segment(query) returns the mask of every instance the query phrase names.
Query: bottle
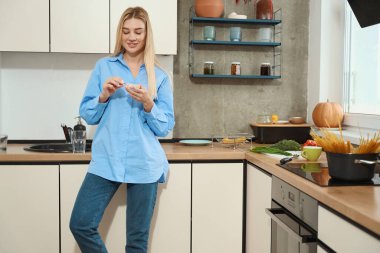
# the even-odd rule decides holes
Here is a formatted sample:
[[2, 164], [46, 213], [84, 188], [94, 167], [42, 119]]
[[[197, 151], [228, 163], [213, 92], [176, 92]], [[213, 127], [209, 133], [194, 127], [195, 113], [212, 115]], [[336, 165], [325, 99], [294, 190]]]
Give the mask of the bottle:
[[256, 19], [273, 19], [273, 1], [271, 0], [257, 0], [256, 3]]
[[79, 119], [78, 120], [77, 124], [75, 125], [73, 129], [74, 131], [77, 130], [81, 130], [86, 131], [86, 129], [85, 125], [82, 124], [81, 117], [79, 116], [75, 118]]

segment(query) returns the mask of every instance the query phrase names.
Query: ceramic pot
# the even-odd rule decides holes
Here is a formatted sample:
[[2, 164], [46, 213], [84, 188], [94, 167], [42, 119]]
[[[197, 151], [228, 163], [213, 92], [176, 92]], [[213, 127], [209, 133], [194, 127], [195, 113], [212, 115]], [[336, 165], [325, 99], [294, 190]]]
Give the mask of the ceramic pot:
[[194, 7], [196, 15], [199, 17], [218, 18], [222, 16], [224, 11], [224, 2], [221, 0], [195, 0]]

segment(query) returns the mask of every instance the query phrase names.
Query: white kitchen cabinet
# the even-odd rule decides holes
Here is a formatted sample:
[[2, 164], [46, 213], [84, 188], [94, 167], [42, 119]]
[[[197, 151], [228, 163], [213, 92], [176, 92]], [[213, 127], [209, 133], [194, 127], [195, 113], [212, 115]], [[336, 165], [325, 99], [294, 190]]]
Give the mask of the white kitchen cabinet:
[[0, 212], [0, 252], [9, 253], [32, 252], [40, 252], [59, 253], [59, 203], [58, 199], [59, 191], [59, 176], [58, 165], [0, 165], [0, 199], [1, 203]]
[[156, 54], [171, 55], [177, 55], [177, 0], [163, 0], [159, 1], [155, 0], [143, 0], [145, 1], [135, 0], [124, 1], [116, 0], [110, 0], [110, 39], [111, 43], [110, 49], [112, 54], [114, 50], [116, 38], [116, 32], [119, 19], [122, 13], [129, 7], [141, 6], [148, 12], [150, 19], [153, 31], [155, 46], [155, 50]]
[[190, 253], [191, 209], [191, 163], [187, 163], [183, 164], [170, 164], [170, 168], [166, 184], [159, 184], [155, 212], [152, 220], [151, 227], [149, 252], [154, 253], [167, 253], [171, 252], [180, 253]]
[[51, 52], [62, 52], [85, 53], [109, 53], [109, 0], [83, 0], [79, 1], [75, 0], [50, 0], [50, 15], [51, 37]]
[[[76, 164], [71, 165], [68, 164], [64, 165], [60, 165], [60, 189], [61, 211], [61, 253], [79, 253], [80, 251], [69, 228], [69, 223], [72, 210], [76, 197], [87, 171], [88, 165], [86, 164], [82, 165]], [[99, 227], [99, 231], [104, 241], [109, 252], [125, 252], [125, 246], [126, 240], [125, 236], [126, 216], [126, 189], [125, 185], [122, 185], [115, 194], [105, 212]]]
[[193, 163], [192, 180], [192, 253], [221, 253], [242, 252], [243, 192], [243, 163]]
[[376, 253], [380, 252], [380, 240], [371, 235], [357, 227], [351, 223], [333, 213], [322, 206], [318, 206], [318, 238], [328, 246], [328, 247], [337, 252], [352, 253], [362, 252], [371, 253]]
[[271, 190], [272, 180], [271, 176], [261, 170], [253, 165], [249, 164], [247, 166], [247, 172], [246, 215], [246, 253], [269, 253], [271, 248], [271, 218], [266, 213], [264, 210], [271, 207]]
[[14, 51], [37, 52], [49, 52], [49, 0], [0, 0], [0, 32], [1, 36], [0, 43], [0, 51]]
[[[149, 247], [150, 252], [155, 253], [165, 253], [169, 252], [190, 253], [190, 237], [191, 173], [191, 163], [186, 164], [170, 164], [169, 174], [167, 183], [159, 185], [155, 212], [152, 220]], [[80, 251], [69, 229], [69, 222], [73, 206], [78, 192], [87, 170], [88, 165], [60, 165], [61, 195], [61, 241], [62, 253], [79, 253]], [[124, 252], [125, 242], [126, 220], [126, 185], [121, 185], [119, 189], [108, 207], [100, 224], [99, 230], [109, 252]]]

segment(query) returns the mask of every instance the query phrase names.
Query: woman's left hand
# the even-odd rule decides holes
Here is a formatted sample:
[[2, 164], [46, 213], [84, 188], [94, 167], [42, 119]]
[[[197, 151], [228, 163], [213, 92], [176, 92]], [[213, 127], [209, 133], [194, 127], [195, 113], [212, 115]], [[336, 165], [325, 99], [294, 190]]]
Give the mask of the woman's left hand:
[[131, 97], [137, 101], [142, 103], [146, 112], [150, 112], [153, 106], [153, 101], [148, 92], [141, 84], [135, 85], [131, 84], [127, 84], [125, 88], [126, 88], [126, 90], [131, 96]]

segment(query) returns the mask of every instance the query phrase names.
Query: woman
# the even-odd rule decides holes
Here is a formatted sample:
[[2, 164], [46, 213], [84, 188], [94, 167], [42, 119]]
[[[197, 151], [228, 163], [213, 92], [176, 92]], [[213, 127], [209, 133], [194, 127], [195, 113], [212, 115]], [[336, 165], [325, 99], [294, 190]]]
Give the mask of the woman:
[[155, 65], [155, 60], [152, 29], [147, 12], [139, 7], [127, 9], [122, 15], [118, 25], [116, 46], [113, 57], [108, 57], [98, 60], [89, 81], [80, 105], [80, 115], [90, 125], [98, 125], [92, 144], [92, 157], [89, 168], [76, 200], [72, 213], [70, 224], [70, 228], [82, 252], [87, 253], [108, 252], [97, 230], [105, 209], [119, 186], [123, 183], [127, 183], [127, 240], [126, 249], [127, 253], [147, 252], [148, 239], [151, 220], [155, 204], [158, 182], [164, 182], [168, 171], [168, 161], [156, 136], [166, 136], [174, 126], [173, 97], [169, 78], [166, 73]]

